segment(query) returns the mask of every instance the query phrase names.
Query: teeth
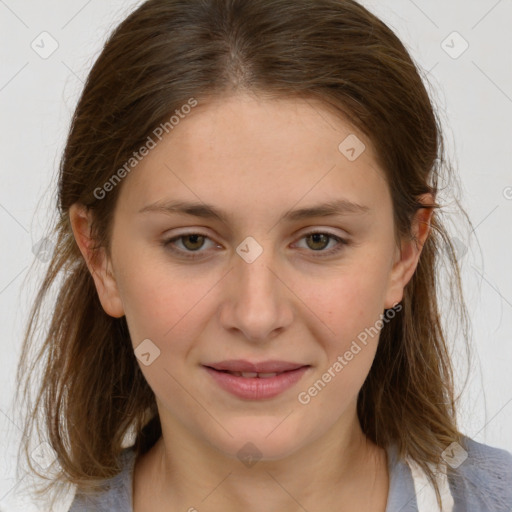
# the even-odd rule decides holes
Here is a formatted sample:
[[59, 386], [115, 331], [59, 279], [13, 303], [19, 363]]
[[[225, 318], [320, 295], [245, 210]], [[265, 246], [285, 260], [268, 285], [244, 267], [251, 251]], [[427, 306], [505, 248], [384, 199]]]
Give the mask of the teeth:
[[269, 378], [274, 377], [279, 374], [277, 373], [266, 373], [246, 372], [227, 372], [233, 375], [245, 378]]

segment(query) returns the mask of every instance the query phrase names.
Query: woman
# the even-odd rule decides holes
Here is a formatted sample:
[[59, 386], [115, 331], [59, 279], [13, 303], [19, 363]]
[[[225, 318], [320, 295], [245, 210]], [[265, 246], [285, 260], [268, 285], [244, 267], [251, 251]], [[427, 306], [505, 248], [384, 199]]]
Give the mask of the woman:
[[[151, 0], [143, 4], [114, 31], [90, 73], [75, 113], [62, 162], [59, 186], [58, 244], [42, 289], [43, 295], [62, 271], [66, 272], [42, 354], [48, 354], [38, 408], [42, 408], [49, 440], [61, 470], [51, 485], [71, 483], [78, 486], [71, 512], [82, 510], [210, 510], [284, 511], [342, 509], [346, 511], [511, 510], [512, 455], [466, 438], [457, 427], [449, 347], [441, 324], [436, 266], [447, 246], [462, 325], [466, 320], [456, 259], [436, 201], [439, 175], [451, 171], [443, 159], [442, 137], [433, 107], [417, 70], [403, 45], [386, 25], [354, 1], [326, 0], [271, 1], [213, 0], [201, 2]], [[19, 375], [23, 376], [33, 327], [29, 325]]]

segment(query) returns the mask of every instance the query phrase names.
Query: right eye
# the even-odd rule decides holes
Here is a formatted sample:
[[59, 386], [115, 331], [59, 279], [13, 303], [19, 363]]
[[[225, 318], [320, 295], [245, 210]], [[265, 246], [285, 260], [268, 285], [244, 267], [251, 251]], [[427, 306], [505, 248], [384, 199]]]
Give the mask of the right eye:
[[[201, 257], [201, 253], [206, 252], [199, 250], [204, 246], [205, 240], [210, 240], [208, 236], [198, 233], [193, 232], [189, 233], [184, 233], [174, 237], [162, 240], [162, 245], [174, 253], [176, 253], [185, 258], [195, 259]], [[185, 248], [177, 248], [174, 243], [178, 241]]]

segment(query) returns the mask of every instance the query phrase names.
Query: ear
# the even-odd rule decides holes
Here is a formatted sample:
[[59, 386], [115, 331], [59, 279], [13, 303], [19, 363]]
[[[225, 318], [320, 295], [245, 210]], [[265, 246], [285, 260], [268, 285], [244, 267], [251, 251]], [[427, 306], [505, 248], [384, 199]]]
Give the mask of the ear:
[[400, 247], [397, 247], [396, 254], [390, 275], [387, 293], [385, 303], [385, 308], [391, 308], [403, 299], [403, 290], [412, 277], [417, 267], [422, 250], [425, 243], [430, 232], [430, 225], [432, 216], [434, 209], [430, 205], [434, 205], [434, 199], [432, 194], [425, 194], [419, 197], [419, 201], [426, 206], [418, 209], [411, 223], [412, 236], [402, 240]]
[[83, 205], [76, 203], [69, 208], [69, 217], [74, 237], [94, 280], [99, 299], [105, 312], [109, 315], [117, 318], [121, 317], [125, 314], [118, 288], [114, 275], [111, 269], [111, 263], [107, 256], [103, 247], [94, 249], [94, 241], [91, 234], [92, 212]]

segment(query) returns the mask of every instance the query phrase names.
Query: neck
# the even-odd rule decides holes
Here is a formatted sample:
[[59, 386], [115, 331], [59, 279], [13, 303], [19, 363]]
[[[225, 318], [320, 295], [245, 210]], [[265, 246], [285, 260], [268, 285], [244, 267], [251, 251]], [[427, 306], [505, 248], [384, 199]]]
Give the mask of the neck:
[[282, 459], [270, 460], [254, 458], [243, 462], [238, 458], [228, 456], [193, 436], [187, 429], [175, 424], [162, 426], [163, 433], [172, 431], [172, 435], [161, 437], [147, 455], [146, 464], [149, 468], [152, 492], [160, 495], [159, 502], [168, 506], [164, 510], [186, 510], [192, 512], [206, 509], [212, 512], [232, 512], [242, 510], [249, 512], [266, 512], [273, 509], [288, 512], [330, 508], [339, 509], [342, 502], [344, 510], [367, 510], [384, 511], [387, 497], [388, 481], [386, 452], [368, 440], [362, 431], [356, 415], [349, 425], [335, 424], [327, 434]]

